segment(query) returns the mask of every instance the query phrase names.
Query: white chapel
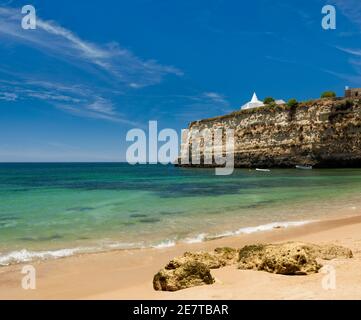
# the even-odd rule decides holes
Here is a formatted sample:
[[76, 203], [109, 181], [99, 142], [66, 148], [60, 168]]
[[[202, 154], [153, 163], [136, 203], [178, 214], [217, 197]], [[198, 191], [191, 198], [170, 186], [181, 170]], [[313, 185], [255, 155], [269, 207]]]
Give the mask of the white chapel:
[[[254, 93], [252, 97], [251, 101], [248, 102], [242, 106], [241, 105], [241, 109], [250, 109], [265, 106], [265, 104], [261, 101], [258, 98], [255, 92]], [[283, 100], [275, 100], [275, 104], [279, 105], [284, 104], [285, 104], [285, 101]]]

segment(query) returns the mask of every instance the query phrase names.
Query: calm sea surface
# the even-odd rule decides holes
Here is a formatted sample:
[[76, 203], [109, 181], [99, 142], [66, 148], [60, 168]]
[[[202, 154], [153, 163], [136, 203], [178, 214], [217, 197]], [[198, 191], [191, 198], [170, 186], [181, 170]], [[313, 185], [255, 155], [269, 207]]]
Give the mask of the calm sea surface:
[[305, 170], [272, 170], [269, 174], [247, 170], [236, 170], [232, 176], [215, 176], [213, 169], [185, 169], [159, 165], [133, 166], [125, 164], [0, 164], [0, 265], [40, 258], [61, 257], [76, 253], [123, 248], [160, 247], [171, 246], [178, 242], [196, 242], [219, 236], [253, 232], [274, 227], [273, 223], [296, 224], [329, 216], [339, 210], [351, 214], [361, 203], [361, 169]]

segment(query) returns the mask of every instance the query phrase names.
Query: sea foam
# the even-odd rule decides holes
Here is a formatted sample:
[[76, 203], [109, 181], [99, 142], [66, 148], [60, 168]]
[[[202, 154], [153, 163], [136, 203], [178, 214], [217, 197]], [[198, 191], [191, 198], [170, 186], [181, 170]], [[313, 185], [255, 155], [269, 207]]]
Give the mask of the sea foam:
[[0, 256], [0, 265], [8, 265], [16, 263], [27, 262], [31, 261], [35, 259], [40, 259], [44, 260], [46, 259], [67, 257], [83, 251], [79, 248], [74, 248], [72, 249], [63, 249], [51, 251], [29, 251], [25, 249], [17, 251], [13, 251], [9, 253]]
[[291, 221], [287, 222], [275, 222], [256, 226], [252, 227], [244, 227], [239, 229], [235, 231], [227, 231], [223, 233], [218, 234], [212, 237], [213, 239], [218, 238], [243, 234], [252, 234], [252, 233], [268, 231], [279, 228], [284, 228], [302, 226], [310, 223], [315, 221]]
[[173, 240], [168, 240], [164, 241], [159, 243], [159, 244], [152, 246], [153, 248], [160, 249], [172, 247], [176, 245], [176, 242]]
[[187, 238], [183, 241], [186, 243], [192, 244], [193, 243], [200, 243], [206, 240], [207, 236], [207, 234], [206, 233], [202, 233], [194, 237], [190, 238]]

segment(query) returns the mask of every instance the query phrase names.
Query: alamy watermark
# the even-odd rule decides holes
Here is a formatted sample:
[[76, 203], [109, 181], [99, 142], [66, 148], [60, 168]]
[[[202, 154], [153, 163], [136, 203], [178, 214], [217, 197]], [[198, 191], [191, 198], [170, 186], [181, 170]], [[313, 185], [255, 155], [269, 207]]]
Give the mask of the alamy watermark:
[[336, 28], [336, 10], [335, 6], [331, 5], [325, 5], [324, 7], [323, 5], [321, 12], [324, 16], [322, 19], [321, 24], [323, 29], [326, 30], [335, 30]]
[[[175, 130], [167, 128], [158, 132], [158, 125], [157, 121], [149, 121], [148, 136], [144, 130], [138, 128], [128, 131], [126, 138], [126, 142], [133, 142], [128, 148], [126, 152], [126, 159], [129, 164], [155, 164], [160, 163], [165, 165], [167, 164], [194, 165], [215, 166], [215, 175], [229, 175], [233, 173], [234, 167], [234, 129], [229, 129], [217, 128], [213, 129], [205, 128], [201, 130], [195, 129], [185, 129], [181, 131], [181, 140]], [[179, 140], [181, 142], [179, 149]], [[158, 143], [162, 143], [161, 147]]]
[[325, 290], [335, 290], [336, 288], [336, 268], [330, 265], [326, 265], [320, 270], [322, 274], [325, 274], [323, 278], [322, 279], [322, 288]]
[[21, 25], [24, 30], [27, 30], [32, 29], [32, 30], [36, 29], [36, 25], [37, 21], [36, 16], [36, 10], [34, 6], [30, 5], [26, 5], [22, 7], [21, 14], [26, 15], [22, 18]]
[[21, 273], [26, 275], [21, 279], [21, 285], [24, 290], [35, 290], [36, 288], [36, 270], [34, 266], [30, 265], [26, 265], [22, 267]]

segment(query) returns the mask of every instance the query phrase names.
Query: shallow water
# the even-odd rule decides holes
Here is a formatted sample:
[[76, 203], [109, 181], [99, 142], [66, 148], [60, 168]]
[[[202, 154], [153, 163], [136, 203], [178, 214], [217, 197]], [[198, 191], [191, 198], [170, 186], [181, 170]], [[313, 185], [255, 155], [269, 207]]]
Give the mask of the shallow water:
[[[261, 230], [274, 227], [273, 222], [299, 222], [326, 217], [338, 209], [351, 211], [358, 205], [361, 191], [361, 169], [304, 170], [273, 170], [269, 173], [238, 169], [230, 176], [215, 176], [213, 169], [186, 169], [160, 165], [132, 166], [125, 164], [0, 164], [0, 264], [35, 258], [66, 256], [81, 251], [92, 251], [117, 248], [160, 247], [172, 245], [178, 241], [195, 242], [214, 237]], [[247, 228], [258, 226], [262, 228]]]

